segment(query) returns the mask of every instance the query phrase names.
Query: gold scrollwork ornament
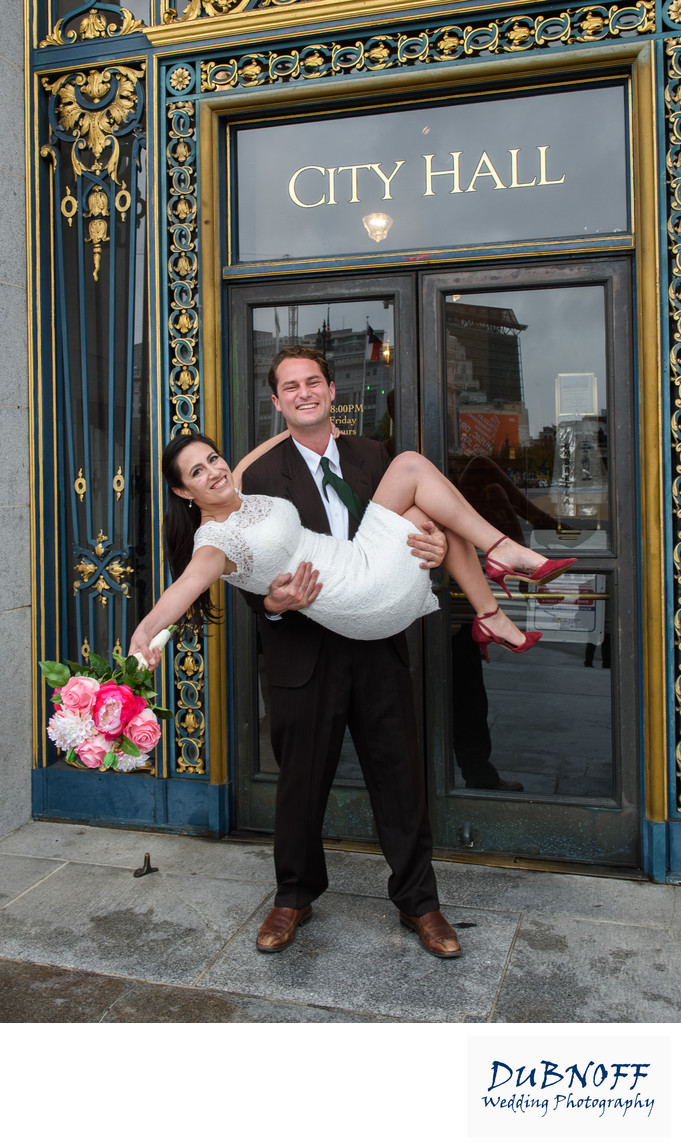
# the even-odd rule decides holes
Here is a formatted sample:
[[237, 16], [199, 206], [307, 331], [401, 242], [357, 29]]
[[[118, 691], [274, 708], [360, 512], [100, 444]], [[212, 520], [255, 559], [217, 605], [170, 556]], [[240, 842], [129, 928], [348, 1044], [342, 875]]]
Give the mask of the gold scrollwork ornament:
[[62, 215], [67, 219], [69, 226], [72, 226], [73, 217], [78, 213], [78, 202], [72, 194], [68, 185], [66, 188], [66, 194], [62, 199], [60, 207]]
[[201, 727], [201, 721], [196, 715], [194, 711], [188, 711], [180, 723], [185, 730], [191, 735], [195, 734], [197, 730]]
[[87, 584], [97, 570], [97, 566], [86, 559], [83, 556], [78, 563], [73, 567], [81, 576], [82, 581], [78, 580], [73, 583], [74, 596], [81, 589], [84, 583]]
[[[138, 68], [115, 65], [100, 71], [93, 69], [87, 74], [61, 76], [54, 81], [44, 77], [42, 82], [45, 89], [56, 97], [56, 114], [62, 129], [74, 138], [70, 159], [77, 179], [86, 169], [98, 174], [105, 170], [116, 184], [120, 149], [116, 133], [136, 111], [138, 102], [137, 82], [145, 75], [145, 63]], [[84, 152], [89, 152], [94, 160], [88, 169], [81, 158]], [[100, 109], [95, 106], [106, 99], [106, 105]], [[109, 99], [114, 81], [116, 85], [113, 96]], [[80, 102], [79, 95], [87, 101], [86, 106]]]
[[180, 372], [180, 373], [177, 379], [177, 386], [185, 393], [193, 387], [194, 381], [190, 372], [184, 367]]
[[137, 19], [127, 8], [121, 7], [120, 13], [122, 19], [119, 27], [113, 22], [108, 24], [104, 15], [93, 7], [84, 17], [81, 21], [78, 30], [72, 29], [64, 34], [64, 25], [71, 19], [68, 15], [57, 21], [52, 32], [40, 42], [40, 47], [60, 46], [80, 40], [86, 40], [127, 35], [138, 31], [144, 27], [144, 23], [141, 19]]
[[95, 584], [95, 589], [97, 590], [99, 597], [98, 599], [103, 609], [106, 608], [108, 604], [108, 596], [105, 592], [108, 588], [108, 584], [104, 575], [100, 575]]
[[121, 217], [121, 220], [124, 222], [131, 205], [131, 196], [129, 191], [127, 190], [125, 181], [123, 181], [121, 187], [115, 198], [115, 206]]
[[113, 479], [112, 485], [115, 493], [117, 501], [119, 501], [125, 488], [125, 480], [122, 474], [122, 468], [119, 464], [118, 470]]
[[199, 663], [191, 654], [187, 654], [184, 659], [179, 665], [183, 673], [188, 677], [193, 677], [201, 668]]
[[84, 218], [91, 220], [88, 225], [89, 235], [84, 242], [93, 244], [93, 258], [94, 262], [93, 275], [94, 280], [98, 282], [103, 244], [109, 242], [107, 218], [109, 216], [108, 197], [104, 189], [95, 189], [88, 197], [89, 212], [85, 213]]
[[85, 558], [81, 558], [78, 564], [73, 568], [80, 573], [84, 581], [88, 581], [95, 572], [97, 568], [95, 564], [88, 562]]
[[110, 576], [120, 587], [124, 593], [125, 597], [130, 598], [130, 590], [128, 582], [123, 580], [126, 575], [128, 579], [133, 573], [135, 569], [130, 566], [123, 566], [116, 558], [106, 566], [107, 572]]
[[178, 67], [170, 74], [169, 83], [173, 90], [180, 92], [184, 91], [191, 83], [191, 75], [187, 68]]
[[190, 0], [180, 17], [175, 8], [167, 8], [163, 15], [163, 24], [169, 24], [175, 22], [185, 22], [197, 20], [203, 17], [214, 17], [225, 15], [230, 12], [245, 7], [247, 0]]
[[87, 482], [83, 475], [82, 467], [78, 470], [78, 475], [74, 483], [74, 489], [80, 500], [82, 503], [84, 500], [84, 496], [87, 490]]
[[589, 9], [586, 16], [581, 22], [580, 27], [582, 32], [585, 37], [592, 37], [601, 31], [605, 25], [606, 21], [605, 17], [599, 13], [595, 13]]

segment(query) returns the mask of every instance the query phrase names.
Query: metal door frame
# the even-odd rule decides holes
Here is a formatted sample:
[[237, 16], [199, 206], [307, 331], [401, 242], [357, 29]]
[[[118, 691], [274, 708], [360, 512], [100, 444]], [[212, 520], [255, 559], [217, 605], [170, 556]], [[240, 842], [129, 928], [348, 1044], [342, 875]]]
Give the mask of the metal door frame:
[[[395, 387], [396, 413], [395, 425], [397, 450], [417, 449], [419, 413], [416, 330], [416, 279], [413, 272], [399, 272], [393, 275], [277, 280], [248, 286], [230, 285], [226, 302], [230, 319], [230, 346], [225, 361], [230, 363], [229, 392], [231, 396], [232, 423], [225, 441], [231, 441], [233, 458], [243, 457], [253, 445], [253, 422], [255, 414], [249, 395], [252, 376], [252, 309], [258, 307], [337, 302], [380, 297], [394, 300], [396, 368]], [[234, 739], [233, 754], [236, 804], [235, 827], [237, 832], [266, 831], [273, 827], [275, 787], [269, 775], [252, 770], [252, 763], [259, 762], [257, 696], [254, 687], [257, 672], [256, 619], [239, 594], [233, 594], [231, 603], [234, 697]], [[339, 839], [376, 840], [376, 833], [366, 791], [360, 784], [334, 784], [325, 823], [325, 837]], [[417, 624], [410, 634], [410, 661], [415, 682], [420, 680], [421, 663]], [[350, 833], [348, 818], [354, 823]], [[420, 689], [414, 695], [420, 699]]]
[[[434, 839], [452, 849], [475, 853], [473, 841], [478, 830], [481, 853], [523, 857], [523, 837], [527, 844], [527, 856], [538, 859], [530, 844], [542, 840], [541, 858], [634, 867], [640, 863], [640, 805], [639, 720], [640, 700], [638, 654], [639, 639], [636, 568], [636, 409], [633, 358], [633, 315], [630, 259], [582, 259], [578, 261], [481, 267], [477, 269], [422, 272], [420, 330], [436, 332], [434, 341], [423, 340], [421, 351], [421, 378], [437, 380], [434, 387], [422, 387], [423, 452], [441, 468], [446, 457], [443, 300], [452, 290], [503, 291], [549, 287], [604, 284], [606, 292], [606, 327], [613, 466], [610, 495], [614, 521], [612, 559], [588, 559], [590, 569], [612, 572], [613, 630], [618, 630], [619, 668], [612, 673], [613, 733], [618, 742], [613, 799], [539, 797], [532, 794], [504, 795], [504, 814], [500, 815], [500, 795], [492, 791], [451, 791], [448, 777], [451, 767], [451, 716], [447, 691], [427, 690], [425, 705], [428, 746], [430, 808]], [[429, 664], [428, 679], [433, 670], [447, 680], [450, 655], [447, 620], [427, 619], [427, 637], [436, 663]], [[550, 840], [570, 841], [584, 845], [573, 857], [569, 849], [551, 847]], [[550, 807], [550, 831], [547, 835], [540, 822]], [[632, 560], [622, 563], [621, 556], [628, 553]], [[624, 834], [624, 844], [616, 842]]]

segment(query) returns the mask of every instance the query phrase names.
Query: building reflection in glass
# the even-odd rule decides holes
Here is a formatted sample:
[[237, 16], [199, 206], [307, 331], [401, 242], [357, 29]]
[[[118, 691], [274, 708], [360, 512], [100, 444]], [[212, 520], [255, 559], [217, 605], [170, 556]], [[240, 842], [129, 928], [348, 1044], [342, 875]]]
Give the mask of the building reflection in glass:
[[448, 472], [470, 502], [502, 532], [547, 554], [567, 551], [580, 559], [579, 570], [539, 589], [517, 582], [513, 600], [501, 603], [523, 630], [543, 630], [543, 641], [525, 657], [494, 647], [492, 664], [483, 668], [470, 635], [471, 609], [453, 588], [452, 663], [453, 785], [482, 790], [502, 790], [569, 797], [608, 797], [613, 787], [611, 708], [610, 582], [607, 574], [590, 572], [588, 559], [602, 557], [609, 546], [608, 421], [606, 385], [604, 298], [600, 286], [450, 296], [445, 300]]

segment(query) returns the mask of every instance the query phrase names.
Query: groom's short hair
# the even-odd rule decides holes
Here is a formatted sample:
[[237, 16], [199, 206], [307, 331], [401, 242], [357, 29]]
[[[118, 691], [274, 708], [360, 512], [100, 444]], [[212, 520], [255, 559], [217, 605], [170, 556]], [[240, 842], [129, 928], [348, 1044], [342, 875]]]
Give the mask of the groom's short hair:
[[309, 359], [315, 362], [320, 368], [326, 380], [330, 385], [332, 378], [328, 363], [323, 354], [314, 347], [299, 345], [290, 345], [281, 349], [274, 359], [268, 373], [268, 381], [274, 394], [277, 395], [277, 370], [280, 364], [286, 359], [292, 358]]

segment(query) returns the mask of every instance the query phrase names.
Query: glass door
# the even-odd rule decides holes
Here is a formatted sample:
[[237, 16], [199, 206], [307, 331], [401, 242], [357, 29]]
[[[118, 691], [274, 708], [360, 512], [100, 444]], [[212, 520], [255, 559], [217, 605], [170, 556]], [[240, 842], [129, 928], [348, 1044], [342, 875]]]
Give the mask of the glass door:
[[[288, 283], [232, 289], [229, 300], [233, 337], [231, 352], [234, 423], [231, 434], [235, 458], [285, 428], [273, 405], [267, 375], [274, 356], [285, 345], [300, 344], [321, 350], [329, 362], [336, 387], [333, 417], [343, 434], [358, 434], [384, 441], [389, 452], [416, 447], [418, 410], [416, 363], [414, 276]], [[257, 647], [255, 617], [237, 593], [233, 598], [234, 620], [237, 790], [237, 829], [265, 831], [273, 828], [275, 790], [278, 768], [272, 752], [269, 735], [267, 675]], [[323, 829], [327, 838], [375, 840], [376, 831], [351, 736], [347, 733]], [[419, 672], [418, 647], [414, 641], [411, 662], [416, 677]]]
[[423, 450], [500, 531], [553, 558], [565, 555], [578, 559], [568, 574], [541, 588], [513, 581], [510, 602], [500, 590], [496, 597], [523, 630], [542, 630], [544, 640], [524, 656], [493, 646], [487, 666], [471, 637], [472, 610], [453, 583], [445, 617], [428, 621], [427, 719], [431, 814], [436, 842], [447, 849], [625, 865], [638, 862], [637, 665], [634, 529], [634, 406], [631, 360], [631, 301], [628, 263], [624, 260], [422, 275]]

